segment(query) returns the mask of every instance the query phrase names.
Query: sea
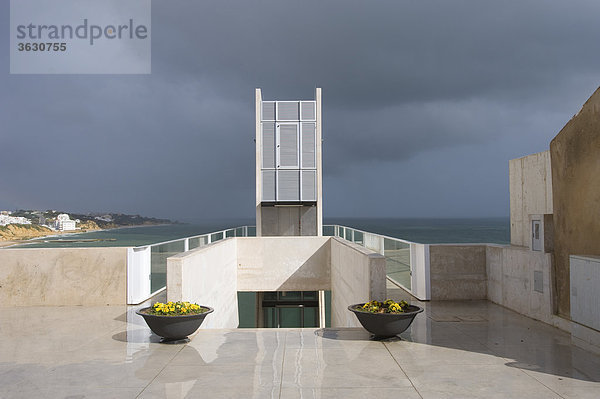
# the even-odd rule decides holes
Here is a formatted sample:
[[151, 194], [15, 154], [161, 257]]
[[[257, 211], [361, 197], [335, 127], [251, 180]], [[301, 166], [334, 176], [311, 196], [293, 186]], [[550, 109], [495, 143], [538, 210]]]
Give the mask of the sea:
[[[344, 218], [324, 218], [325, 225], [335, 224], [424, 244], [443, 243], [485, 243], [508, 244], [510, 240], [510, 222], [508, 217], [500, 218]], [[69, 234], [27, 241], [15, 247], [26, 248], [72, 247], [141, 246], [214, 232], [234, 227], [255, 225], [253, 219], [237, 219], [222, 221], [209, 221], [201, 223], [127, 227], [85, 233]]]

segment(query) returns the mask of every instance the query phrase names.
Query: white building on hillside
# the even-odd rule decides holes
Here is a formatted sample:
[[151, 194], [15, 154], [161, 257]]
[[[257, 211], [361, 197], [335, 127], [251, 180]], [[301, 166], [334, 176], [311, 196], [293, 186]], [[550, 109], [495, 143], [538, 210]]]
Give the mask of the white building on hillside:
[[24, 217], [17, 217], [9, 216], [8, 212], [3, 212], [0, 216], [0, 226], [5, 226], [9, 224], [31, 224], [30, 220]]
[[71, 220], [68, 214], [59, 214], [56, 219], [55, 225], [55, 229], [62, 231], [66, 231], [75, 230], [76, 228], [76, 222], [75, 220]]

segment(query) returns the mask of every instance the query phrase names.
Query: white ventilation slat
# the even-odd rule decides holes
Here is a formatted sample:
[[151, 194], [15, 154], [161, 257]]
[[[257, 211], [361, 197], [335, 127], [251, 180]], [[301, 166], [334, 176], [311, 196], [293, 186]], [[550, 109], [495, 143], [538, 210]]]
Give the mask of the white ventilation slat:
[[276, 175], [274, 170], [262, 170], [262, 201], [276, 201]]
[[263, 102], [262, 105], [262, 120], [270, 121], [274, 121], [276, 119], [275, 116], [276, 112], [275, 111], [275, 102], [271, 101], [272, 102]]
[[316, 171], [302, 171], [302, 201], [316, 201]]
[[299, 102], [277, 102], [277, 119], [283, 121], [299, 121]]
[[298, 167], [298, 124], [279, 124], [279, 167]]
[[275, 168], [275, 156], [276, 152], [275, 131], [275, 122], [263, 122], [262, 125], [262, 168]]
[[278, 176], [278, 180], [277, 184], [278, 192], [278, 201], [300, 201], [300, 188], [299, 190], [300, 181], [299, 170], [280, 170], [277, 172]]
[[302, 168], [316, 168], [316, 123], [302, 123], [301, 130], [301, 137], [302, 141], [301, 145], [302, 151]]
[[316, 120], [315, 102], [311, 101], [303, 101], [305, 102], [301, 102], [301, 120], [309, 120], [313, 121]]

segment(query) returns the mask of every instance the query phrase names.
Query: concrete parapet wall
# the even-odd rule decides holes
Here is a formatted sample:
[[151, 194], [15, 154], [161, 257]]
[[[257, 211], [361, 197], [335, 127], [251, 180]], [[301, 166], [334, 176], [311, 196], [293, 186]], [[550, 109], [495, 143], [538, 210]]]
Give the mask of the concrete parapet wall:
[[238, 291], [306, 291], [329, 290], [330, 285], [330, 252], [329, 237], [318, 237], [259, 237], [237, 238], [237, 265]]
[[[552, 261], [552, 254], [534, 251], [522, 247], [508, 246], [493, 246], [489, 245], [486, 250], [488, 296], [489, 300], [532, 318], [551, 324], [556, 325], [556, 318], [553, 314], [551, 273]], [[537, 279], [537, 288], [535, 283]]]
[[429, 244], [431, 297], [432, 300], [487, 299], [486, 255], [486, 245], [478, 244]]
[[202, 328], [237, 328], [238, 322], [237, 291], [303, 291], [332, 290], [331, 310], [333, 327], [351, 327], [360, 326], [354, 315], [346, 309], [349, 305], [374, 299], [381, 300], [386, 299], [386, 281], [385, 258], [376, 252], [345, 240], [327, 237], [241, 237], [222, 240], [208, 246], [167, 258], [167, 299], [171, 301], [183, 300], [215, 307], [215, 315], [208, 316]]
[[348, 311], [347, 307], [352, 304], [364, 302], [375, 299], [380, 301], [386, 299], [386, 281], [385, 258], [380, 254], [356, 244], [335, 237], [330, 239], [331, 247], [331, 323], [332, 327], [361, 327], [354, 314]]
[[552, 254], [532, 250], [518, 246], [507, 246], [484, 244], [430, 244], [430, 268], [432, 300], [448, 300], [487, 299], [532, 318], [563, 328], [564, 321], [553, 315], [552, 288], [551, 270], [552, 266]]
[[237, 328], [239, 323], [238, 317], [237, 294], [237, 241], [234, 237], [207, 246], [170, 257], [167, 261], [167, 301], [187, 301], [215, 308], [215, 313], [207, 316], [200, 328]]
[[91, 306], [102, 305], [122, 305], [127, 303], [127, 263], [127, 248], [58, 248], [4, 249], [0, 250], [0, 306], [56, 306], [79, 305]]

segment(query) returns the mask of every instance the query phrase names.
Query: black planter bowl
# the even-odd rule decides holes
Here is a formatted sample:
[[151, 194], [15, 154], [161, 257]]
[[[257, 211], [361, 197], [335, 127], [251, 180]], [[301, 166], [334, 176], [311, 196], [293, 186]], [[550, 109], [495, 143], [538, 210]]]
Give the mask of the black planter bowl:
[[403, 313], [372, 313], [363, 311], [360, 309], [365, 303], [351, 305], [347, 308], [354, 313], [363, 327], [368, 331], [374, 335], [376, 339], [393, 337], [405, 331], [410, 326], [417, 314], [424, 310], [416, 305], [409, 305], [408, 310]]
[[200, 314], [182, 315], [171, 316], [161, 315], [156, 315], [144, 313], [147, 310], [152, 308], [150, 307], [139, 309], [136, 313], [144, 318], [150, 329], [157, 335], [163, 338], [163, 342], [182, 340], [187, 338], [187, 336], [193, 333], [199, 328], [206, 316], [214, 311], [214, 309], [207, 306], [201, 306], [203, 309], [209, 309], [205, 312]]

